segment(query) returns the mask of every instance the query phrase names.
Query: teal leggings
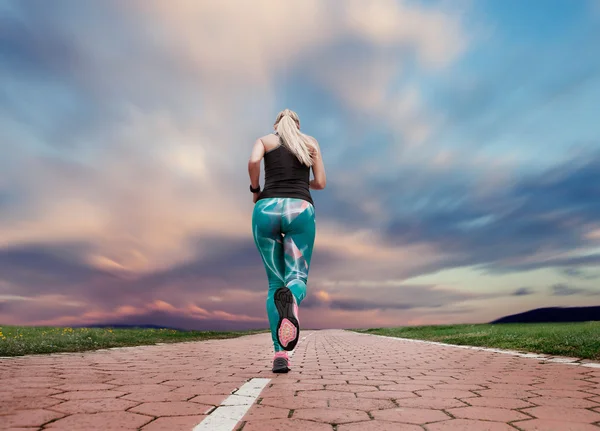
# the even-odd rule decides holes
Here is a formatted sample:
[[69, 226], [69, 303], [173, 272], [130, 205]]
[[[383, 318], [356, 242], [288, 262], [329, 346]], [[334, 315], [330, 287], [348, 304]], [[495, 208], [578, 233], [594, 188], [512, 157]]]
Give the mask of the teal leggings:
[[266, 306], [274, 348], [276, 352], [284, 350], [277, 341], [276, 331], [279, 317], [273, 298], [275, 292], [279, 287], [287, 286], [295, 297], [299, 306], [306, 295], [308, 275], [315, 237], [315, 213], [313, 205], [303, 199], [289, 198], [267, 198], [258, 200], [254, 207], [252, 218], [252, 225], [254, 240], [262, 258], [266, 270], [269, 286], [266, 302]]

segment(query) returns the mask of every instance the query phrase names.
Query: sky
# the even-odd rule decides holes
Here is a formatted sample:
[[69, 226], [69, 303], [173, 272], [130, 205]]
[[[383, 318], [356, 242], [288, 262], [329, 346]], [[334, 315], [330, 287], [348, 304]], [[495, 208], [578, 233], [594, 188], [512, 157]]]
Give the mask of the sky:
[[266, 273], [251, 234], [252, 195], [248, 190], [247, 162], [255, 139], [271, 132], [276, 113], [288, 107], [300, 115], [302, 131], [319, 140], [327, 174], [327, 189], [312, 192], [316, 210], [317, 234], [308, 283], [308, 296], [301, 305], [300, 320], [306, 328], [358, 328], [432, 324], [481, 323], [539, 307], [600, 305], [600, 55], [600, 2], [596, 0], [313, 0], [294, 1], [182, 0], [0, 1], [0, 324], [26, 325], [151, 324], [190, 329], [266, 328]]

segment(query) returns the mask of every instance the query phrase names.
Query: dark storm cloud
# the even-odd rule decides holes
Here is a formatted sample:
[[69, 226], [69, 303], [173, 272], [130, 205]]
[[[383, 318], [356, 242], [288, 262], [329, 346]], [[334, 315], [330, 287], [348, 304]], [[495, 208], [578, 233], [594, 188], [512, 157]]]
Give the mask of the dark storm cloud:
[[385, 302], [379, 303], [360, 298], [355, 298], [351, 299], [344, 299], [334, 300], [328, 305], [332, 309], [338, 309], [348, 311], [382, 310], [406, 310], [418, 307], [414, 304], [408, 303], [389, 303]]
[[[138, 307], [157, 299], [172, 303], [193, 303], [209, 310], [221, 310], [229, 313], [261, 316], [264, 311], [264, 302], [268, 289], [266, 273], [259, 254], [251, 237], [243, 240], [213, 237], [193, 240], [201, 247], [208, 250], [209, 254], [200, 253], [189, 261], [166, 269], [135, 277], [124, 272], [98, 269], [79, 258], [90, 248], [87, 244], [74, 243], [33, 244], [0, 249], [0, 273], [3, 281], [9, 283], [1, 290], [3, 294], [33, 298], [43, 295], [62, 295], [83, 304], [86, 310], [92, 305], [109, 311], [125, 304]], [[58, 317], [74, 311], [73, 307], [53, 304], [38, 312], [38, 306], [29, 300], [10, 300], [4, 305], [15, 313], [29, 314], [37, 319]], [[344, 259], [343, 255], [336, 256], [322, 250], [314, 253], [314, 257], [325, 270], [327, 265]], [[233, 290], [259, 293], [257, 301], [251, 303], [235, 300]], [[226, 300], [213, 301], [214, 297], [230, 298]]]
[[560, 296], [583, 295], [600, 295], [600, 288], [592, 290], [593, 289], [587, 289], [573, 286], [562, 283], [551, 285], [550, 289], [553, 296]]
[[574, 287], [564, 284], [556, 284], [551, 287], [552, 295], [557, 296], [567, 296], [581, 294], [587, 291], [581, 288]]
[[512, 263], [503, 265], [497, 264], [487, 267], [488, 270], [493, 273], [501, 273], [517, 271], [531, 270], [543, 268], [555, 268], [577, 266], [596, 266], [600, 265], [600, 254], [592, 254], [590, 255], [573, 257], [569, 258], [559, 258], [549, 259], [531, 263]]
[[[29, 75], [33, 78], [46, 77], [66, 72], [73, 63], [77, 62], [79, 57], [71, 41], [63, 37], [61, 32], [54, 32], [52, 18], [55, 14], [53, 7], [48, 10], [46, 2], [38, 2], [37, 7], [32, 7], [31, 3], [22, 2], [21, 4], [13, 3], [15, 9], [13, 13], [4, 13], [0, 18], [0, 67], [0, 71], [17, 71], [21, 74]], [[50, 13], [44, 15], [44, 10]]]
[[[226, 239], [221, 237], [205, 238], [196, 240], [202, 248], [210, 251], [210, 253], [194, 258], [189, 261], [165, 270], [152, 273], [137, 282], [142, 290], [146, 286], [164, 286], [178, 281], [185, 280], [202, 285], [201, 280], [212, 280], [254, 291], [266, 291], [268, 285], [266, 273], [259, 253], [249, 231], [247, 239]], [[345, 259], [341, 249], [339, 255], [323, 250], [315, 249], [313, 256], [316, 266], [326, 269], [328, 265], [341, 262]], [[311, 275], [317, 274], [311, 270]]]
[[0, 250], [0, 271], [2, 278], [16, 284], [22, 285], [19, 292], [26, 293], [31, 290], [40, 293], [51, 290], [63, 291], [63, 289], [72, 284], [85, 282], [96, 276], [109, 275], [105, 272], [93, 268], [78, 258], [89, 248], [84, 244], [63, 243], [65, 244], [34, 244], [8, 247]]
[[32, 1], [34, 2], [12, 2], [8, 13], [4, 13], [0, 18], [0, 100], [0, 113], [21, 123], [27, 124], [30, 132], [42, 136], [46, 143], [57, 147], [64, 146], [84, 125], [94, 121], [93, 116], [99, 112], [84, 90], [83, 83], [85, 79], [82, 67], [85, 55], [62, 21], [65, 16], [72, 15], [65, 2], [54, 2], [51, 7], [47, 2]]
[[[501, 272], [555, 266], [574, 266], [597, 263], [600, 258], [596, 255], [564, 258], [530, 263], [520, 263], [517, 258], [533, 256], [536, 251], [545, 248], [561, 251], [572, 249], [584, 245], [585, 226], [594, 225], [600, 218], [600, 152], [589, 155], [588, 161], [574, 160], [564, 162], [562, 166], [540, 174], [518, 180], [514, 185], [495, 191], [484, 198], [474, 198], [470, 192], [473, 185], [466, 182], [430, 183], [423, 192], [426, 199], [422, 208], [418, 211], [396, 215], [386, 229], [390, 243], [400, 244], [410, 242], [425, 241], [437, 244], [443, 251], [454, 252], [459, 256], [453, 264], [486, 264], [490, 272]], [[407, 176], [402, 176], [395, 182], [379, 188], [384, 194], [384, 199], [390, 199], [395, 195], [401, 202], [403, 192], [401, 186]]]
[[487, 299], [496, 297], [499, 295], [487, 293], [468, 293], [455, 290], [439, 289], [432, 285], [420, 285], [416, 286], [402, 285], [392, 287], [374, 284], [373, 286], [361, 288], [349, 286], [329, 287], [324, 289], [328, 294], [327, 300], [316, 293], [314, 289], [309, 292], [306, 300], [302, 303], [302, 307], [311, 308], [324, 306], [334, 310], [354, 311], [385, 310], [408, 310], [418, 308], [441, 308], [453, 305], [464, 301], [478, 299]]
[[[91, 305], [98, 306], [115, 307], [129, 302], [138, 300], [140, 289], [134, 289], [136, 282], [125, 275], [93, 267], [80, 258], [90, 249], [89, 245], [81, 243], [56, 243], [52, 244], [31, 244], [0, 249], [0, 268], [1, 280], [7, 283], [1, 293], [32, 298], [57, 295], [82, 304], [87, 308]], [[21, 309], [17, 316], [29, 315], [33, 318], [40, 319], [44, 316], [51, 317], [61, 316], [56, 310], [72, 311], [73, 307], [69, 306], [63, 309], [59, 303], [54, 303], [39, 307], [28, 300], [8, 301], [12, 310]]]
[[533, 294], [535, 291], [532, 289], [528, 287], [522, 287], [517, 289], [511, 294], [514, 296], [525, 296]]
[[[578, 268], [568, 268], [570, 267], [562, 269], [562, 272], [566, 275], [573, 278], [584, 280], [592, 280], [600, 278], [599, 276], [591, 274], [589, 274], [582, 270]], [[597, 256], [597, 260], [600, 264], [600, 255]]]

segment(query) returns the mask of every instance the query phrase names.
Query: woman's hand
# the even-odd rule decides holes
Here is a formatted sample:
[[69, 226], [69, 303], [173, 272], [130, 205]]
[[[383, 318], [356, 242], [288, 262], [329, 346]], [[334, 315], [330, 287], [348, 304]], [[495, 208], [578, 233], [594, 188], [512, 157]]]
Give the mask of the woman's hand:
[[253, 203], [256, 203], [260, 195], [260, 192], [256, 193], [253, 193]]

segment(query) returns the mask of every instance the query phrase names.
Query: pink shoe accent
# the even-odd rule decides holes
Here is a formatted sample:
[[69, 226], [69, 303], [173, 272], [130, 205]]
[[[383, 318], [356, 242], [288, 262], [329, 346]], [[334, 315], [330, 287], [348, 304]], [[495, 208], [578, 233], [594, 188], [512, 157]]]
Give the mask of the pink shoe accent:
[[279, 351], [281, 352], [276, 352], [274, 356], [274, 359], [281, 358], [279, 357], [286, 359], [289, 368], [291, 366], [291, 362], [286, 351]]
[[279, 329], [279, 340], [281, 344], [284, 348], [292, 341], [296, 338], [296, 327], [287, 319], [283, 319]]

